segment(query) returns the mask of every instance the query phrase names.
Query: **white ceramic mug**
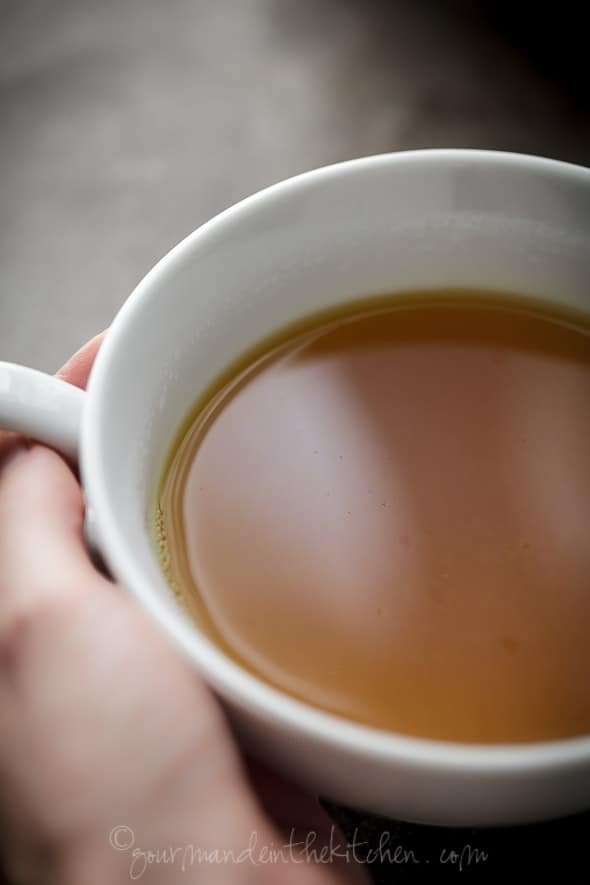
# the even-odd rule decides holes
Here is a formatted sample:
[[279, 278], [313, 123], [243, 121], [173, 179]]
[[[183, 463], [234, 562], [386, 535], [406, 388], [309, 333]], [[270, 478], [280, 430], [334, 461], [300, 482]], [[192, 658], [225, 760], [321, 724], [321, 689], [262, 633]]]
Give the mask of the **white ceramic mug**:
[[523, 745], [465, 745], [411, 738], [355, 724], [299, 702], [260, 681], [225, 656], [180, 610], [162, 575], [148, 531], [148, 512], [171, 443], [192, 405], [227, 365], [273, 331], [320, 309], [373, 293], [456, 286], [513, 292], [590, 312], [590, 171], [559, 162], [511, 154], [456, 150], [433, 150], [377, 156], [316, 170], [266, 189], [227, 210], [186, 238], [150, 271], [118, 313], [96, 361], [86, 394], [50, 377], [23, 367], [0, 364], [0, 424], [43, 440], [71, 456], [79, 454], [84, 491], [93, 519], [95, 539], [114, 577], [131, 592], [208, 681], [227, 708], [242, 741], [264, 759], [320, 795], [392, 817], [449, 825], [507, 824], [552, 817], [590, 807], [590, 737]]

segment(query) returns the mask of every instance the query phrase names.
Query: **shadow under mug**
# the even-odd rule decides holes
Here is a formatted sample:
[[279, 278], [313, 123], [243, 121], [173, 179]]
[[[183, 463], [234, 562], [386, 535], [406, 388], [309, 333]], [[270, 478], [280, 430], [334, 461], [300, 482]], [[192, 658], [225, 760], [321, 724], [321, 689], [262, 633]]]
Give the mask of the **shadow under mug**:
[[498, 825], [545, 819], [590, 807], [590, 737], [520, 745], [466, 745], [414, 738], [372, 729], [313, 708], [266, 685], [228, 659], [181, 611], [162, 575], [150, 537], [148, 513], [169, 447], [192, 405], [229, 363], [274, 331], [318, 310], [377, 293], [454, 287], [514, 293], [590, 312], [590, 170], [546, 159], [485, 151], [429, 150], [370, 157], [316, 170], [270, 187], [222, 213], [186, 238], [151, 270], [119, 311], [96, 361], [86, 393], [28, 368], [0, 363], [0, 425], [41, 440], [79, 461], [93, 537], [114, 577], [131, 592], [211, 685], [224, 705], [243, 744], [267, 762], [324, 797], [373, 812], [404, 819], [446, 825]]

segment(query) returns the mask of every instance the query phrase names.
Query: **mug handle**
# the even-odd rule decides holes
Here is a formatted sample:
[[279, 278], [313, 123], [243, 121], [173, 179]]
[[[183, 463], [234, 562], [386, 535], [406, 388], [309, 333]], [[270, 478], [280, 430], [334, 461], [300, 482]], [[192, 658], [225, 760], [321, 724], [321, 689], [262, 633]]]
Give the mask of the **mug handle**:
[[[46, 373], [20, 365], [0, 361], [0, 429], [14, 431], [36, 440], [58, 451], [74, 466], [78, 466], [81, 422], [86, 393], [79, 388]], [[109, 577], [109, 572], [101, 552], [92, 510], [86, 507], [84, 526], [85, 539], [89, 554], [96, 567]]]
[[0, 362], [0, 428], [17, 432], [37, 440], [55, 449], [76, 465], [78, 459], [81, 420], [85, 395], [81, 389], [40, 371], [16, 364]]

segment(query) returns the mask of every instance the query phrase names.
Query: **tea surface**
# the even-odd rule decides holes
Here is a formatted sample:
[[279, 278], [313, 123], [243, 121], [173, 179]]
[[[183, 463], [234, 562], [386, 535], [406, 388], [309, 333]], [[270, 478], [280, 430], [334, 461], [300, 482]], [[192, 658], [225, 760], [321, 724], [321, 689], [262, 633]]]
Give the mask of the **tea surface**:
[[558, 738], [590, 732], [590, 330], [580, 319], [531, 303], [512, 303], [481, 294], [450, 292], [358, 303], [282, 334], [227, 376], [198, 407], [177, 440], [160, 488], [155, 518], [158, 548], [165, 573], [189, 611], [217, 645], [256, 676], [300, 700], [357, 722], [416, 736], [471, 742], [515, 742]]

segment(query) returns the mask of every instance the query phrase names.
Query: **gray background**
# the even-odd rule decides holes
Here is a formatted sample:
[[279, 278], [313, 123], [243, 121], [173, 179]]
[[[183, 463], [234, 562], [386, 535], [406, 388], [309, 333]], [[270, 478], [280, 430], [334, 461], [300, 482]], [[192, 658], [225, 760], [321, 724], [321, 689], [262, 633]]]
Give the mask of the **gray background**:
[[579, 27], [567, 13], [546, 23], [538, 15], [515, 21], [507, 5], [430, 0], [95, 0], [0, 0], [0, 357], [54, 370], [87, 338], [105, 326], [139, 279], [173, 244], [213, 214], [254, 190], [305, 169], [352, 157], [391, 150], [435, 146], [485, 147], [534, 153], [584, 163], [590, 158], [590, 136], [583, 96], [572, 88], [583, 69], [576, 66]]

